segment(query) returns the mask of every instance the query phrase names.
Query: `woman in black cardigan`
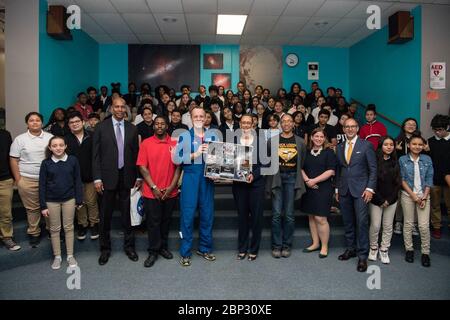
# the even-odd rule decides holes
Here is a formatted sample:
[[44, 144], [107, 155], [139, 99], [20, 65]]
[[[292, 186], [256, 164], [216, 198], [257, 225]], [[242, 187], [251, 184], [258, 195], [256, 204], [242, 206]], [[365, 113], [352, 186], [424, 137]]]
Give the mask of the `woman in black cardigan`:
[[[395, 141], [392, 137], [386, 136], [381, 139], [377, 153], [377, 184], [376, 191], [369, 206], [370, 218], [371, 223], [369, 232], [370, 244], [370, 250], [368, 260], [377, 261], [378, 252], [382, 263], [386, 264], [390, 263], [388, 252], [391, 242], [393, 231], [393, 224], [401, 183], [400, 169], [395, 150]], [[378, 240], [381, 223], [383, 226], [382, 239], [380, 248], [378, 245]]]
[[[261, 173], [261, 165], [258, 156], [253, 156], [253, 160], [251, 172], [247, 177], [247, 182], [240, 182], [234, 181], [232, 187], [234, 199], [236, 204], [239, 218], [238, 243], [238, 252], [237, 259], [241, 260], [245, 259], [248, 252], [248, 260], [252, 261], [256, 259], [259, 249], [261, 238], [263, 218], [265, 187], [265, 180]], [[240, 133], [235, 139], [235, 143], [249, 146], [253, 146], [253, 155], [257, 155], [259, 145], [258, 141], [258, 131], [252, 130], [252, 115], [246, 114], [240, 118]], [[252, 234], [250, 238], [250, 230]]]

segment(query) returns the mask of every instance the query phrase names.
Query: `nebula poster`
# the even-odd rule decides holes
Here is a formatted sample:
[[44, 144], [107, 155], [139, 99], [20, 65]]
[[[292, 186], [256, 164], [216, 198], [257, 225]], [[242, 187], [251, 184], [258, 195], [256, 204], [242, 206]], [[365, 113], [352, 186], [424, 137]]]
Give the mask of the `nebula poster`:
[[226, 89], [224, 90], [231, 89], [231, 73], [212, 73], [211, 76], [211, 84], [218, 86], [222, 86]]
[[203, 57], [203, 68], [206, 69], [223, 69], [223, 54], [204, 54]]
[[[200, 83], [200, 46], [196, 45], [129, 45], [128, 49], [129, 81], [135, 81], [139, 87], [142, 82], [149, 82], [153, 89], [159, 85], [165, 85], [178, 91], [183, 84], [189, 85], [193, 88], [197, 88]], [[110, 68], [114, 68], [113, 64]]]
[[247, 87], [253, 92], [257, 85], [261, 85], [265, 88], [269, 88], [274, 95], [282, 85], [282, 49], [278, 46], [250, 46], [240, 45], [240, 79], [245, 82]]

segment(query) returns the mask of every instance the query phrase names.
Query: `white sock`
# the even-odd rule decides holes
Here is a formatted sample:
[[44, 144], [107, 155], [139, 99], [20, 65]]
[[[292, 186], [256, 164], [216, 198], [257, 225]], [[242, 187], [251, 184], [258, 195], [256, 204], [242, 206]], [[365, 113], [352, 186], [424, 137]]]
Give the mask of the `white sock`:
[[62, 260], [62, 257], [60, 255], [56, 255], [55, 258], [56, 259]]

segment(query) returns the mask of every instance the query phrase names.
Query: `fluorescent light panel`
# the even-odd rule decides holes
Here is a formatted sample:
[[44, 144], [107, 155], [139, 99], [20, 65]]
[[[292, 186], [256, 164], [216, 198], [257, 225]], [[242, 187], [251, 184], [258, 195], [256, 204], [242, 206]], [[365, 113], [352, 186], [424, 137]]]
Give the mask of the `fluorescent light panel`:
[[219, 13], [217, 23], [217, 34], [226, 35], [241, 35], [243, 31], [246, 22], [247, 16], [248, 15], [220, 15]]

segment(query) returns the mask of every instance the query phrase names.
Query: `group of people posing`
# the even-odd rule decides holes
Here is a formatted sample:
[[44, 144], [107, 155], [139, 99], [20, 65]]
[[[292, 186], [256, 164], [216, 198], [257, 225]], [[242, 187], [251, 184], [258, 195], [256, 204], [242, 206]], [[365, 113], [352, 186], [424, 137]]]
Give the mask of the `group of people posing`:
[[[191, 266], [195, 213], [199, 212], [199, 244], [194, 253], [209, 261], [217, 260], [213, 252], [214, 180], [204, 177], [204, 158], [210, 141], [224, 141], [253, 147], [254, 153], [251, 172], [245, 182], [232, 182], [232, 191], [239, 220], [237, 259], [253, 261], [258, 257], [263, 223], [264, 197], [272, 199], [272, 257], [277, 258], [290, 258], [294, 238], [295, 226], [294, 202], [300, 199], [300, 210], [309, 215], [311, 242], [302, 252], [318, 252], [319, 259], [328, 257], [330, 229], [327, 219], [335, 202], [340, 208], [344, 222], [346, 249], [339, 257], [339, 261], [358, 257], [357, 270], [363, 273], [367, 268], [367, 260], [389, 262], [389, 249], [393, 233], [402, 219], [406, 262], [414, 262], [413, 233], [417, 221], [421, 242], [421, 264], [430, 267], [430, 214], [433, 229], [431, 233], [437, 239], [441, 237], [441, 196], [450, 214], [450, 137], [448, 116], [436, 115], [430, 123], [435, 135], [426, 141], [419, 133], [415, 119], [405, 119], [398, 138], [390, 137], [381, 123], [376, 121], [375, 105], [369, 105], [365, 112], [367, 123], [361, 126], [355, 118], [356, 106], [347, 104], [340, 90], [329, 87], [325, 98], [315, 82], [309, 95], [297, 82], [288, 93], [282, 88], [273, 99], [269, 90], [258, 86], [254, 95], [239, 81], [237, 94], [211, 85], [207, 96], [205, 87], [201, 85], [199, 94], [192, 100], [189, 86], [183, 86], [181, 97], [174, 97], [166, 86], [160, 86], [152, 97], [149, 84], [144, 84], [138, 95], [132, 82], [129, 87], [130, 92], [122, 96], [116, 86], [112, 96], [97, 96], [94, 87], [78, 95], [78, 102], [70, 110], [56, 109], [47, 125], [43, 126], [43, 115], [31, 111], [26, 117], [27, 131], [13, 139], [7, 131], [0, 130], [1, 157], [6, 161], [0, 162], [0, 235], [6, 248], [15, 251], [21, 248], [13, 239], [11, 203], [15, 183], [27, 213], [29, 242], [32, 247], [39, 247], [43, 215], [52, 245], [54, 258], [51, 267], [58, 270], [62, 265], [61, 234], [63, 229], [69, 267], [77, 265], [73, 250], [75, 238], [85, 240], [89, 232], [91, 240], [100, 239], [99, 265], [107, 264], [111, 254], [110, 232], [114, 207], [118, 204], [124, 230], [124, 251], [131, 261], [138, 261], [130, 215], [130, 189], [140, 187], [144, 200], [148, 238], [148, 255], [143, 266], [152, 267], [160, 255], [166, 259], [174, 258], [168, 246], [170, 222], [175, 206], [180, 205], [180, 262], [182, 266]], [[267, 154], [277, 169], [268, 175], [266, 168], [271, 165], [261, 159]], [[78, 226], [75, 236], [74, 220]]]

